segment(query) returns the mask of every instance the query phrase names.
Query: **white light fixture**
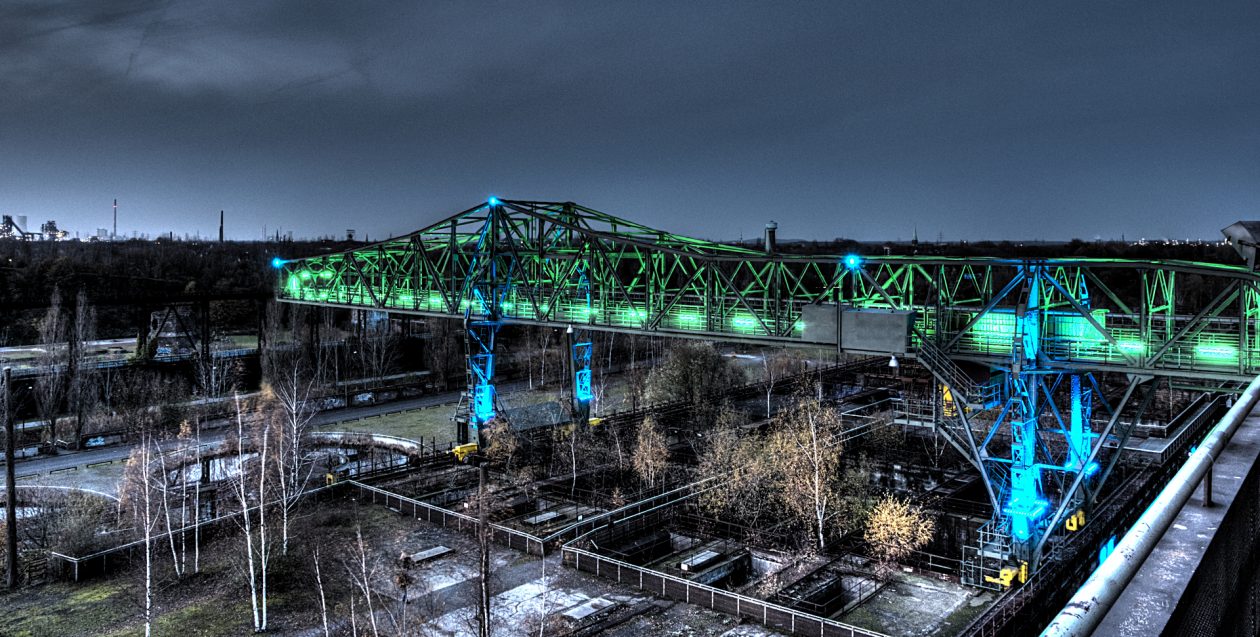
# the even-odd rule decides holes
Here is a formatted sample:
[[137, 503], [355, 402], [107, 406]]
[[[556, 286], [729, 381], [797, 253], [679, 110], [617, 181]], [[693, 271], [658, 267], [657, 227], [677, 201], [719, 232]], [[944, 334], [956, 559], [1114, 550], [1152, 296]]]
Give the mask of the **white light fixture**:
[[899, 362], [896, 356], [894, 354], [890, 359], [888, 366], [891, 368], [899, 368]]

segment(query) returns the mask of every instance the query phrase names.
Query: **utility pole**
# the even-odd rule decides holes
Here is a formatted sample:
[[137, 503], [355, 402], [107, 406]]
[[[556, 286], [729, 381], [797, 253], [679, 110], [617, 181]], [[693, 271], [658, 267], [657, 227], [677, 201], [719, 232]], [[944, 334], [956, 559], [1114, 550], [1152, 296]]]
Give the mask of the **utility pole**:
[[18, 556], [15, 471], [15, 446], [16, 440], [12, 412], [12, 387], [11, 368], [6, 366], [3, 370], [3, 407], [0, 411], [0, 418], [3, 418], [6, 438], [5, 452], [6, 470], [6, 509], [7, 585], [10, 590], [16, 590], [18, 583]]

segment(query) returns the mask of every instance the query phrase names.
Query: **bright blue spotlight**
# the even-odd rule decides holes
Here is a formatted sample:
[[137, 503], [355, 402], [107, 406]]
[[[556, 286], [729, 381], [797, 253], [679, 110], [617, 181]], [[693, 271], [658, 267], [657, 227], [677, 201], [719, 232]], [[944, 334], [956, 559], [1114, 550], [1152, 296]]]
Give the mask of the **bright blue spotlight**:
[[1093, 461], [1086, 465], [1084, 469], [1084, 473], [1086, 477], [1091, 477], [1099, 472], [1100, 468], [1100, 464], [1096, 461]]
[[285, 261], [279, 257], [274, 257], [271, 261], [272, 267], [278, 269], [282, 267]]
[[491, 196], [488, 200], [488, 204], [491, 206], [496, 206], [500, 205], [500, 200], [496, 197]]
[[857, 269], [862, 264], [862, 259], [859, 255], [851, 254], [844, 258], [844, 263], [847, 268], [852, 269]]

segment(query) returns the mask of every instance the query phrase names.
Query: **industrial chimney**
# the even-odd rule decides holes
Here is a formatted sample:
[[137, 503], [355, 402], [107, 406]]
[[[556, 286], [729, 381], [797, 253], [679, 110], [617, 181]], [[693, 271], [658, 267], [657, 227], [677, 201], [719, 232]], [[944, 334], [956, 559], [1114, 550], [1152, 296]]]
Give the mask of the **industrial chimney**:
[[220, 243], [224, 242], [224, 212], [222, 209], [220, 212], [219, 235], [219, 241]]
[[772, 255], [776, 252], [777, 248], [776, 242], [777, 222], [771, 221], [765, 225], [765, 233], [763, 245], [765, 252]]

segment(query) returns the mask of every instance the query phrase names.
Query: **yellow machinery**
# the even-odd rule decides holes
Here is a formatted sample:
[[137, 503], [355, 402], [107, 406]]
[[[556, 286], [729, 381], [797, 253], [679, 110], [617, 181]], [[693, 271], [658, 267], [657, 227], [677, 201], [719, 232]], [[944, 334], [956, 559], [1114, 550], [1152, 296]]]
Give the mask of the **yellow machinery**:
[[944, 384], [940, 385], [942, 394], [942, 406], [945, 417], [954, 417], [958, 415], [957, 408], [952, 392], [948, 386]]
[[999, 584], [1005, 588], [1010, 588], [1016, 577], [1021, 585], [1027, 581], [1028, 573], [1028, 562], [1021, 562], [1019, 568], [1011, 567], [1005, 567], [1001, 569], [998, 576], [985, 576], [986, 581], [992, 583]]
[[467, 443], [454, 447], [451, 452], [459, 463], [466, 463], [470, 457], [478, 451], [478, 443]]
[[1083, 510], [1078, 510], [1065, 521], [1065, 527], [1070, 532], [1075, 532], [1082, 528], [1085, 524], [1085, 514]]

